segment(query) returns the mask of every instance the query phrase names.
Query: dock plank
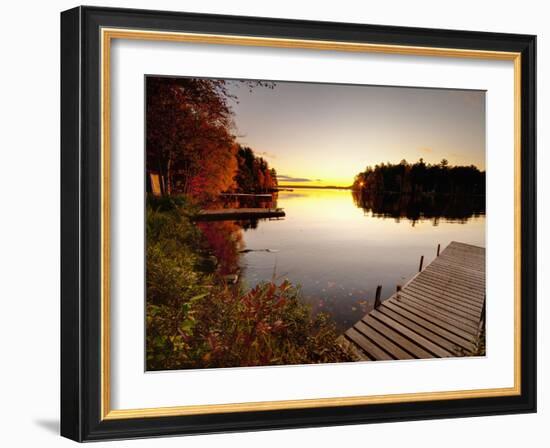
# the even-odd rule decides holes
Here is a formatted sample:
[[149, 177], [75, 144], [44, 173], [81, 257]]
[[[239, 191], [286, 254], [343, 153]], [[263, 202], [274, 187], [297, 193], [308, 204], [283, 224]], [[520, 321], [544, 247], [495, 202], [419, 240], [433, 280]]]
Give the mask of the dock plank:
[[461, 296], [459, 296], [450, 291], [445, 290], [441, 290], [432, 286], [417, 281], [414, 285], [410, 285], [410, 288], [415, 290], [424, 294], [431, 294], [435, 299], [445, 301], [450, 304], [457, 305], [465, 310], [467, 310], [477, 316], [482, 311], [482, 305], [471, 301]]
[[372, 327], [387, 337], [393, 342], [401, 347], [416, 358], [426, 358], [431, 356], [430, 353], [414, 342], [414, 337], [410, 340], [405, 337], [407, 332], [404, 328], [400, 327], [399, 324], [386, 318], [380, 313], [374, 311], [364, 318], [364, 322], [368, 323]]
[[484, 277], [473, 275], [463, 271], [463, 270], [450, 267], [443, 264], [441, 264], [436, 267], [430, 265], [426, 268], [427, 272], [433, 273], [441, 276], [442, 277], [450, 277], [454, 279], [459, 283], [467, 285], [479, 285], [483, 286], [485, 284]]
[[397, 303], [403, 303], [415, 308], [420, 312], [426, 315], [427, 318], [431, 316], [439, 319], [450, 324], [455, 327], [472, 334], [476, 334], [477, 330], [477, 326], [471, 322], [463, 319], [458, 316], [438, 308], [425, 303], [410, 296], [405, 296], [405, 294], [401, 294]]
[[393, 359], [390, 355], [380, 348], [375, 344], [374, 344], [361, 333], [354, 328], [350, 328], [345, 334], [346, 338], [357, 346], [357, 348], [365, 352], [371, 358], [377, 360], [391, 360]]
[[410, 320], [416, 324], [432, 331], [440, 337], [449, 341], [466, 350], [469, 350], [473, 348], [473, 344], [470, 343], [471, 335], [456, 328], [449, 325], [445, 322], [432, 318], [427, 319], [415, 313], [417, 310], [406, 305], [385, 301], [384, 305], [400, 315]]
[[473, 321], [475, 326], [477, 322], [479, 322], [479, 313], [476, 314], [449, 301], [441, 300], [441, 297], [430, 294], [411, 287], [402, 295], [410, 296], [422, 301], [452, 314], [456, 314], [466, 321]]
[[[396, 329], [396, 336], [392, 336], [393, 339], [401, 343], [402, 346], [417, 357], [422, 359], [432, 357], [432, 355], [439, 357], [447, 357], [452, 356], [452, 353], [437, 345], [422, 336], [422, 334], [411, 330], [397, 321], [377, 310], [373, 310], [371, 316], [386, 324], [388, 328]], [[414, 344], [398, 334], [400, 333], [414, 342]]]
[[377, 331], [372, 327], [368, 325], [363, 321], [360, 321], [355, 324], [354, 328], [361, 333], [366, 336], [378, 345], [385, 351], [394, 357], [394, 359], [413, 359], [414, 357], [404, 350], [398, 345], [393, 342], [393, 341]]
[[416, 284], [425, 286], [437, 290], [443, 289], [448, 292], [454, 297], [461, 300], [463, 299], [476, 305], [483, 302], [484, 294], [480, 293], [479, 294], [475, 293], [470, 290], [458, 286], [450, 280], [444, 281], [431, 277], [428, 275], [424, 275], [417, 280]]
[[340, 337], [338, 342], [344, 349], [350, 351], [353, 357], [360, 361], [369, 361], [374, 360], [368, 356], [364, 351], [358, 349], [357, 346], [345, 337]]
[[430, 322], [409, 313], [405, 310], [396, 306], [392, 303], [386, 301], [379, 311], [436, 344], [451, 353], [458, 354], [465, 350], [470, 350], [474, 348], [468, 341]]
[[407, 303], [403, 301], [395, 301], [394, 303], [399, 305], [402, 308], [415, 315], [419, 318], [422, 318], [433, 323], [438, 326], [467, 340], [469, 340], [474, 336], [470, 327], [464, 330], [458, 324], [454, 323], [452, 319], [447, 319], [444, 317], [439, 317], [429, 313], [425, 313], [425, 309], [417, 306], [413, 303]]

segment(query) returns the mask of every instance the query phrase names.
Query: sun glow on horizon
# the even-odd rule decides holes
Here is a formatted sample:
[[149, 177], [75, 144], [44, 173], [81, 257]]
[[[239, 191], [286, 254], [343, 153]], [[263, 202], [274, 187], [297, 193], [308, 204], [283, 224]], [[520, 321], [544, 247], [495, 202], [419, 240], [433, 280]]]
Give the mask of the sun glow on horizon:
[[[438, 165], [442, 159], [446, 159], [450, 166], [468, 166], [473, 165], [482, 171], [485, 170], [475, 164], [467, 161], [462, 161], [458, 158], [448, 157], [434, 158], [418, 153], [416, 157], [406, 158], [404, 157], [398, 160], [384, 160], [383, 152], [379, 155], [371, 152], [369, 159], [377, 160], [370, 163], [365, 163], [360, 161], [348, 160], [350, 168], [343, 169], [341, 173], [338, 169], [338, 163], [335, 163], [333, 168], [327, 167], [320, 169], [316, 167], [306, 167], [296, 166], [288, 170], [280, 170], [279, 166], [286, 167], [287, 163], [277, 163], [282, 161], [278, 159], [268, 160], [270, 164], [277, 170], [277, 177], [279, 185], [298, 187], [326, 187], [330, 186], [339, 187], [348, 187], [352, 185], [357, 174], [363, 171], [369, 166], [373, 168], [377, 165], [383, 164], [399, 164], [403, 159], [410, 164], [417, 163], [421, 158], [426, 165]], [[375, 159], [378, 155], [379, 159]]]
[[251, 148], [267, 160], [270, 166], [276, 169], [280, 184], [300, 186], [351, 186], [356, 175], [367, 167], [382, 163], [398, 164], [404, 159], [411, 164], [422, 158], [426, 164], [438, 164], [444, 158], [452, 165], [465, 166], [474, 165], [484, 172], [485, 168], [485, 91], [476, 91], [288, 82], [276, 82], [273, 89], [257, 88], [252, 91], [234, 86], [231, 91], [239, 100], [233, 106], [240, 143]]

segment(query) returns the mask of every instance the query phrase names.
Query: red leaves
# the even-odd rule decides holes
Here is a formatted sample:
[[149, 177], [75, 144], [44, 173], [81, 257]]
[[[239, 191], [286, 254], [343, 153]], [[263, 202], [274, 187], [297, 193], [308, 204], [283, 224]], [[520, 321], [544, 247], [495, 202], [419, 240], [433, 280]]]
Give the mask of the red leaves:
[[225, 88], [224, 80], [213, 80], [147, 77], [147, 106], [146, 110], [147, 130], [147, 171], [158, 173], [163, 185], [162, 189], [166, 194], [179, 193], [203, 196], [219, 192], [230, 187], [237, 167], [235, 155], [237, 150], [232, 132], [232, 114], [228, 101], [230, 96]]
[[235, 129], [230, 101], [233, 97], [226, 87], [226, 81], [213, 79], [148, 77], [146, 92], [146, 119], [147, 167], [148, 173], [158, 174], [161, 185], [161, 191], [165, 194], [184, 194], [203, 202], [224, 191], [237, 187], [254, 191], [269, 191], [276, 186], [276, 171], [270, 170], [266, 161], [260, 157], [253, 156], [243, 159], [245, 152], [237, 145], [234, 133]]

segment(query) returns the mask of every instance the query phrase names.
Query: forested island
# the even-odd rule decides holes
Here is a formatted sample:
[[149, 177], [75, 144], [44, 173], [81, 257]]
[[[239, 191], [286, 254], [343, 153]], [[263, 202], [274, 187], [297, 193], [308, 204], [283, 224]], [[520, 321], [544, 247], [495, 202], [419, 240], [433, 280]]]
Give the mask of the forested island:
[[473, 165], [467, 166], [451, 166], [445, 158], [438, 164], [426, 164], [422, 158], [412, 164], [403, 159], [399, 164], [386, 163], [378, 164], [374, 167], [368, 167], [362, 172], [356, 175], [352, 187], [356, 191], [362, 191], [374, 194], [395, 193], [416, 195], [427, 194], [481, 195], [485, 195], [485, 171], [481, 171]]

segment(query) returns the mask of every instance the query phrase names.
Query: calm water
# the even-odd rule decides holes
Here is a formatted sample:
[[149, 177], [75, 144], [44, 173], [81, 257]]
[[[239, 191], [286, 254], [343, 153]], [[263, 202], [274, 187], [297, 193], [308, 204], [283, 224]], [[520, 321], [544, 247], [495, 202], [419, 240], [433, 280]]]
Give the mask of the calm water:
[[[311, 304], [315, 311], [324, 311], [331, 314], [340, 330], [345, 330], [371, 309], [377, 285], [383, 285], [382, 298], [389, 297], [395, 290], [397, 284], [402, 285], [417, 272], [420, 256], [424, 255], [424, 266], [433, 261], [438, 243], [442, 249], [453, 240], [485, 247], [485, 218], [482, 205], [476, 206], [473, 200], [458, 205], [448, 198], [421, 204], [411, 204], [398, 197], [373, 201], [355, 197], [350, 190], [295, 189], [291, 192], [279, 192], [277, 206], [285, 210], [286, 218], [278, 220], [261, 220], [252, 225], [244, 223], [238, 226], [240, 253], [236, 260], [241, 270], [241, 282], [249, 286], [275, 278], [277, 282], [287, 279], [301, 286], [304, 300]], [[244, 224], [244, 231], [239, 229]]]

